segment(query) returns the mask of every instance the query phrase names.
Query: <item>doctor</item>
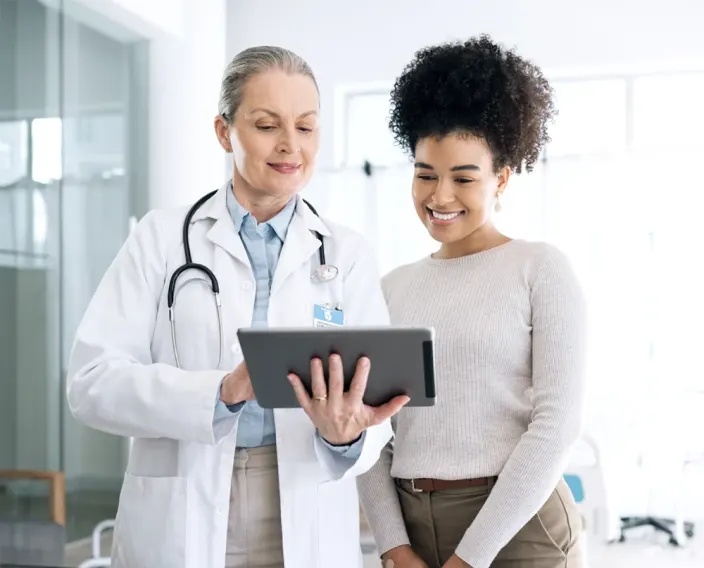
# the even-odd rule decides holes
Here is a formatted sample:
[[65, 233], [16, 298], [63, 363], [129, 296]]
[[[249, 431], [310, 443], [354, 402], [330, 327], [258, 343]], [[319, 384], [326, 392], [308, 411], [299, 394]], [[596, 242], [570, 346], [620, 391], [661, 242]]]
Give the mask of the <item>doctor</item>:
[[354, 478], [372, 467], [392, 433], [388, 420], [408, 401], [400, 397], [377, 409], [361, 403], [369, 362], [361, 360], [350, 393], [342, 393], [341, 362], [330, 360], [329, 393], [319, 360], [312, 362], [315, 384], [310, 397], [294, 376], [290, 379], [303, 409], [267, 411], [257, 406], [235, 334], [240, 326], [302, 326], [321, 324], [332, 305], [332, 322], [353, 325], [387, 325], [388, 317], [371, 252], [359, 234], [321, 219], [298, 195], [313, 173], [319, 142], [318, 88], [310, 68], [299, 56], [278, 47], [257, 47], [239, 53], [225, 70], [215, 128], [220, 145], [234, 156], [234, 178], [194, 207], [150, 212], [136, 227], [105, 275], [79, 327], [69, 366], [68, 399], [72, 415], [93, 428], [134, 439], [116, 516], [112, 568], [221, 568], [225, 567], [358, 568], [360, 561], [358, 502]]

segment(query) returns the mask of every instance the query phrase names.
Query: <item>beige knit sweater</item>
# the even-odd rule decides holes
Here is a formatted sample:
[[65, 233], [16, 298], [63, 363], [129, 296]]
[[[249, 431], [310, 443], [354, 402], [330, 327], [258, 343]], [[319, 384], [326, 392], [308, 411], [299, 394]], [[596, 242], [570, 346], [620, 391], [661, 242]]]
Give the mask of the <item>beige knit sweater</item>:
[[499, 551], [545, 503], [566, 467], [570, 450], [581, 431], [584, 392], [585, 306], [582, 291], [565, 255], [549, 244], [515, 240], [492, 249], [456, 259], [442, 260], [428, 258], [392, 271], [383, 282], [393, 324], [433, 326], [436, 331], [436, 373], [438, 400], [434, 408], [404, 408], [394, 421], [395, 439], [372, 470], [359, 479], [360, 497], [381, 554], [409, 542], [392, 478], [461, 479], [500, 476], [486, 503], [460, 543], [456, 553], [474, 568], [488, 568]]

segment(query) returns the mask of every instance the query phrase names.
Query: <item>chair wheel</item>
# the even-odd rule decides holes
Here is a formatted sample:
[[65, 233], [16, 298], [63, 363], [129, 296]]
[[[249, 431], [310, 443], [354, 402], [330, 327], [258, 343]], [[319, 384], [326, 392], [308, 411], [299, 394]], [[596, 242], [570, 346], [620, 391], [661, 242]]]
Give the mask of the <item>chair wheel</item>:
[[692, 528], [690, 529], [685, 530], [685, 533], [688, 538], [693, 538], [694, 536], [694, 529]]
[[673, 546], [677, 547], [681, 546], [679, 541], [676, 538], [672, 537], [669, 540], [669, 544]]
[[624, 534], [621, 534], [618, 540], [618, 542], [623, 543], [626, 541], [626, 538]]

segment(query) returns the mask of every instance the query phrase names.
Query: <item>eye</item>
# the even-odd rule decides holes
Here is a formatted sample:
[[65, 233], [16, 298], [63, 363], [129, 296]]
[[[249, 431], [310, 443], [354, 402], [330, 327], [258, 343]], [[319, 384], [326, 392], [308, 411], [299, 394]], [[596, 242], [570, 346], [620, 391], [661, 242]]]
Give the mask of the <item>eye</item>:
[[261, 131], [271, 131], [275, 129], [277, 127], [270, 125], [257, 125], [257, 129]]
[[423, 181], [432, 181], [436, 178], [434, 176], [427, 174], [420, 174], [416, 176], [417, 178]]
[[298, 130], [304, 133], [309, 133], [313, 131], [313, 129], [308, 127], [306, 127], [300, 126], [302, 127], [298, 127]]
[[468, 184], [473, 182], [474, 180], [467, 178], [456, 178], [455, 181], [460, 184]]

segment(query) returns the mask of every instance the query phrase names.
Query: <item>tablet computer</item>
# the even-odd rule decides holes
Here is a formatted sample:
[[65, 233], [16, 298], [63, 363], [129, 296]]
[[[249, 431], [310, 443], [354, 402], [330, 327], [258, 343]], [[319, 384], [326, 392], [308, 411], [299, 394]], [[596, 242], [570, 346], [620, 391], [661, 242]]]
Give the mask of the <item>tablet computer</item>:
[[398, 395], [410, 396], [409, 407], [434, 406], [436, 398], [434, 355], [434, 333], [431, 328], [413, 327], [340, 327], [336, 328], [240, 328], [238, 337], [258, 404], [266, 409], [299, 408], [298, 402], [286, 375], [292, 372], [299, 376], [311, 395], [310, 360], [315, 357], [321, 358], [327, 378], [329, 355], [336, 353], [342, 357], [344, 373], [344, 389], [348, 391], [359, 357], [366, 356], [371, 360], [371, 368], [363, 401], [370, 406], [382, 405]]

